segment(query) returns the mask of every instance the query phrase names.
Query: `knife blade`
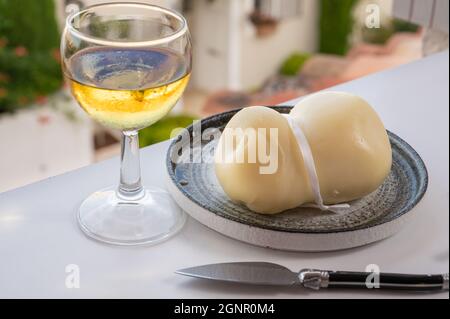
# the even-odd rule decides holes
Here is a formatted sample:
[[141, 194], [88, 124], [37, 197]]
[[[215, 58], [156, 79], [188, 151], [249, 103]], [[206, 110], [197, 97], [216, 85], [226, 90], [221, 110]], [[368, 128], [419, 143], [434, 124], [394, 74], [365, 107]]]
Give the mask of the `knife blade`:
[[256, 285], [279, 286], [290, 286], [300, 284], [299, 278], [297, 274], [282, 266], [276, 264], [255, 262], [251, 262], [247, 263], [228, 263], [208, 265], [195, 267], [176, 271], [177, 274], [196, 278], [204, 279], [227, 282]]
[[449, 274], [433, 275], [416, 275], [398, 274], [330, 271], [310, 269], [305, 269], [298, 272], [293, 272], [287, 268], [277, 264], [260, 262], [245, 262], [243, 263], [228, 263], [207, 265], [189, 268], [176, 271], [176, 274], [197, 278], [231, 283], [270, 286], [294, 286], [299, 285], [309, 289], [315, 290], [335, 288], [360, 289], [372, 289], [376, 288], [386, 290], [399, 290], [428, 292], [449, 291]]

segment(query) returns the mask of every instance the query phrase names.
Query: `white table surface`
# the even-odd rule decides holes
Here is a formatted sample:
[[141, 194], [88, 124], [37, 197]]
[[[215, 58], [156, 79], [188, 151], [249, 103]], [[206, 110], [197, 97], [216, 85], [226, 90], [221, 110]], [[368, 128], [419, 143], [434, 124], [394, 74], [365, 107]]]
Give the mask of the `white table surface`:
[[[412, 64], [342, 85], [336, 89], [359, 94], [373, 104], [388, 128], [408, 141], [421, 155], [428, 166], [430, 177], [429, 190], [423, 202], [416, 208], [418, 217], [399, 234], [387, 240], [362, 248], [330, 253], [291, 253], [258, 248], [225, 237], [206, 228], [191, 218], [178, 236], [160, 246], [140, 248], [121, 248], [104, 245], [87, 239], [78, 228], [75, 219], [77, 208], [84, 198], [96, 190], [118, 183], [119, 159], [111, 160], [0, 195], [0, 297], [7, 298], [23, 297], [28, 298], [268, 298], [313, 298], [430, 297], [449, 298], [448, 292], [435, 295], [412, 295], [397, 293], [324, 292], [314, 293], [297, 288], [278, 289], [274, 288], [237, 286], [189, 279], [173, 274], [176, 269], [211, 263], [246, 261], [263, 261], [279, 263], [295, 270], [311, 267], [339, 270], [363, 271], [368, 264], [378, 264], [385, 272], [442, 273], [449, 270], [449, 56], [448, 51]], [[148, 184], [164, 187], [163, 174], [167, 142], [143, 150], [142, 155], [144, 181]], [[70, 263], [80, 267], [80, 289], [67, 289], [65, 285], [66, 274], [65, 268]]]

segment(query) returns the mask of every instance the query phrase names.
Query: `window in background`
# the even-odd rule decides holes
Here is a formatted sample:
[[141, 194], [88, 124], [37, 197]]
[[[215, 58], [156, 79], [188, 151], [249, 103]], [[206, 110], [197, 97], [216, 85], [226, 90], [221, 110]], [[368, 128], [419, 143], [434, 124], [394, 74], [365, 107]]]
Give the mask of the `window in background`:
[[301, 16], [303, 13], [303, 0], [255, 0], [255, 11], [256, 11], [279, 20]]

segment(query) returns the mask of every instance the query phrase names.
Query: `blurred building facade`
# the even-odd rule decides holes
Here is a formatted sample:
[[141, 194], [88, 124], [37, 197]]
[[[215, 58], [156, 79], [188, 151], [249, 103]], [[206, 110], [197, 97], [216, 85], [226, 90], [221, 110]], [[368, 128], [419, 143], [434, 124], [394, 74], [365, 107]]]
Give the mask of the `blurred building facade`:
[[[413, 61], [422, 57], [422, 46], [426, 55], [448, 47], [448, 0], [328, 0], [284, 0], [135, 0], [174, 9], [184, 14], [188, 20], [194, 43], [194, 65], [191, 83], [181, 103], [175, 109], [175, 115], [183, 112], [198, 118], [239, 107], [254, 105], [274, 105], [379, 71]], [[0, 134], [3, 138], [2, 146], [9, 150], [2, 158], [0, 166], [0, 192], [118, 155], [120, 150], [117, 133], [91, 123], [73, 99], [69, 99], [67, 90], [61, 90], [54, 99], [41, 99], [43, 102], [12, 114], [0, 114]], [[356, 8], [347, 8], [346, 16], [354, 20], [348, 51], [339, 54], [322, 51], [321, 43], [323, 38], [321, 27], [324, 21], [334, 20], [334, 26], [340, 26], [343, 17], [334, 13], [342, 3], [356, 3]], [[381, 23], [384, 27], [393, 21], [392, 16], [420, 24], [418, 31], [391, 34], [383, 43], [369, 43], [364, 41], [365, 24], [367, 20], [369, 5], [376, 5], [380, 12]], [[61, 30], [67, 14], [82, 7], [108, 2], [119, 2], [123, 0], [54, 0]], [[279, 68], [294, 55], [294, 70], [287, 75]], [[336, 41], [335, 28], [331, 28], [327, 40], [343, 43], [343, 39]], [[8, 133], [18, 127], [24, 128], [10, 140]], [[324, 4], [332, 10], [324, 20]], [[75, 121], [62, 113], [77, 114]], [[6, 42], [0, 38], [0, 46]], [[57, 109], [50, 104], [58, 105]]]
[[[195, 70], [191, 82], [191, 88], [199, 89], [205, 91], [213, 91], [221, 89], [246, 90], [256, 88], [277, 71], [280, 66], [281, 61], [293, 52], [313, 52], [317, 49], [318, 26], [318, 11], [319, 1], [313, 0], [140, 0], [143, 2], [162, 6], [181, 11], [185, 14], [189, 22], [194, 44], [194, 64]], [[75, 6], [67, 7], [68, 3], [82, 7], [106, 2], [102, 0], [58, 0], [60, 20], [62, 24], [67, 10], [73, 10]], [[266, 28], [267, 32], [274, 31], [268, 36], [262, 35], [259, 30], [263, 27], [257, 23], [252, 22], [251, 17], [257, 10], [264, 12], [267, 17], [273, 19], [272, 25]], [[113, 0], [107, 2], [118, 2], [121, 0]]]
[[[267, 16], [273, 19], [272, 25], [252, 23], [251, 16], [255, 11], [258, 1], [250, 0], [195, 0], [191, 9], [187, 13], [191, 26], [195, 47], [195, 74], [193, 74], [193, 85], [197, 88], [204, 90], [231, 89], [236, 90], [246, 90], [253, 89], [259, 86], [279, 69], [281, 61], [293, 52], [314, 52], [317, 47], [318, 1], [313, 0], [273, 1], [268, 2], [269, 10], [273, 10], [273, 14]], [[260, 29], [265, 27], [269, 35], [261, 34]], [[293, 12], [283, 8], [296, 8]]]

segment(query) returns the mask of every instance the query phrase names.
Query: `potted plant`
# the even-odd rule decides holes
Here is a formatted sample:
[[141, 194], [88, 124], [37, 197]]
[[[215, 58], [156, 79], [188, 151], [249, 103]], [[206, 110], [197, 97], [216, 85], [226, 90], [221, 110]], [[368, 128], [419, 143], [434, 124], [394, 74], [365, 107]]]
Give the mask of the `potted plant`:
[[0, 0], [0, 147], [4, 150], [0, 162], [0, 192], [4, 190], [72, 169], [90, 163], [92, 156], [92, 140], [90, 124], [64, 89], [59, 52], [59, 32], [55, 14], [54, 0], [26, 0], [4, 1]]
[[270, 16], [265, 14], [260, 10], [256, 10], [250, 14], [250, 19], [251, 23], [255, 26], [257, 35], [259, 37], [267, 37], [275, 33], [277, 29], [278, 24], [278, 20]]

